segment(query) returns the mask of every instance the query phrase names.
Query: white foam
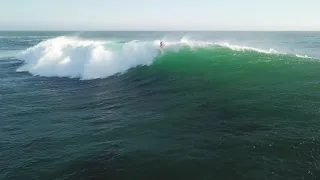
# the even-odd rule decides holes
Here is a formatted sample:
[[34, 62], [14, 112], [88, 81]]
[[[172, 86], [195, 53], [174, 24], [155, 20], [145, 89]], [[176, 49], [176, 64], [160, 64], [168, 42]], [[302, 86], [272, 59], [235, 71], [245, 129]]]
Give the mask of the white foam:
[[121, 45], [105, 41], [98, 41], [84, 40], [72, 37], [58, 37], [43, 42], [22, 52], [18, 58], [25, 61], [25, 65], [18, 69], [18, 71], [27, 71], [35, 75], [47, 76], [72, 77], [78, 77], [82, 79], [91, 79], [107, 77], [118, 73], [122, 73], [131, 68], [140, 65], [150, 65], [158, 54], [158, 49], [153, 43], [132, 41]]

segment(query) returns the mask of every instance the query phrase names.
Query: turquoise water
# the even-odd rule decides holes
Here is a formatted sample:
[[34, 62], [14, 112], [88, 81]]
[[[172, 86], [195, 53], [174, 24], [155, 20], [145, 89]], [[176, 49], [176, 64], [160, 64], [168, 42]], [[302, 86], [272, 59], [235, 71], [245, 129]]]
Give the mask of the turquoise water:
[[[319, 149], [320, 67], [320, 33], [316, 32], [0, 32], [0, 179], [192, 179], [245, 180], [284, 179], [318, 179], [320, 175], [319, 166], [320, 153]], [[160, 40], [164, 43], [163, 50], [158, 49]]]

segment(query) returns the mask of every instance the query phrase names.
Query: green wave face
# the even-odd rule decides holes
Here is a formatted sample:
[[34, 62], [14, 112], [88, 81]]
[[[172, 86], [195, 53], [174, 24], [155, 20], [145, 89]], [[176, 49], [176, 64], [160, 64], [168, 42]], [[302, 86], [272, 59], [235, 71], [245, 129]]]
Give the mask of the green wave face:
[[[257, 119], [257, 121], [263, 120], [266, 124], [270, 120], [279, 120], [279, 117], [287, 119], [289, 117], [299, 121], [299, 118], [304, 118], [303, 114], [308, 112], [308, 116], [312, 116], [316, 109], [309, 108], [313, 105], [307, 99], [314, 101], [320, 100], [318, 96], [319, 89], [315, 85], [319, 83], [320, 71], [319, 61], [312, 59], [306, 59], [288, 55], [270, 54], [266, 54], [253, 51], [235, 51], [225, 48], [216, 47], [195, 49], [185, 48], [177, 52], [170, 52], [158, 57], [152, 65], [135, 68], [123, 75], [126, 83], [132, 83], [135, 90], [152, 94], [157, 97], [154, 101], [161, 102], [169, 102], [173, 101], [180, 102], [176, 105], [183, 105], [183, 109], [176, 108], [173, 106], [166, 110], [177, 116], [199, 114], [199, 107], [210, 108], [201, 114], [210, 118], [214, 118], [223, 114], [226, 116], [218, 119], [233, 118], [242, 118], [236, 116], [241, 115], [250, 116], [249, 120]], [[150, 101], [151, 105], [153, 100], [151, 97]]]
[[309, 81], [313, 79], [316, 80], [319, 76], [318, 70], [320, 63], [315, 59], [300, 58], [292, 55], [278, 54], [267, 54], [254, 51], [236, 51], [222, 47], [207, 47], [194, 49], [188, 48], [184, 48], [176, 52], [166, 52], [155, 60], [151, 66], [136, 69], [131, 71], [143, 71], [164, 74], [168, 76], [185, 78], [191, 81], [192, 77], [196, 81], [205, 81], [207, 84], [213, 82], [218, 82], [222, 84], [226, 84], [242, 86], [254, 86], [260, 84], [264, 86], [277, 84], [296, 83], [300, 81]]

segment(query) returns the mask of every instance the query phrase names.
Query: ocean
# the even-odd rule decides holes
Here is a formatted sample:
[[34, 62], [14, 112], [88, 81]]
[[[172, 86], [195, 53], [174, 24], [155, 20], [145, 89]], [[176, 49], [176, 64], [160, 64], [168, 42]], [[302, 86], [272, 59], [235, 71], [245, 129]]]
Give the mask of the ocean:
[[[52, 180], [80, 179], [137, 180], [149, 179], [246, 180], [315, 180], [320, 178], [320, 32], [167, 32], [98, 32], [1, 31], [0, 36], [0, 179], [9, 180], [33, 180], [37, 179]], [[163, 41], [163, 47], [158, 46]]]

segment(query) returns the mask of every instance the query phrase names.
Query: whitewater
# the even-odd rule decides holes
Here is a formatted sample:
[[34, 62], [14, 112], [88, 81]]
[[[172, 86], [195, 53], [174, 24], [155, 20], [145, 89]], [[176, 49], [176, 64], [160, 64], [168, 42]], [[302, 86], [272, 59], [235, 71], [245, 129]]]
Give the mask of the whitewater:
[[[190, 40], [184, 37], [177, 41], [165, 41], [162, 49], [159, 46], [161, 40], [145, 41], [136, 40], [125, 42], [102, 40], [91, 40], [78, 37], [68, 36], [62, 36], [46, 40], [19, 53], [17, 58], [23, 61], [24, 65], [16, 70], [23, 73], [25, 71], [37, 76], [56, 77], [63, 77], [78, 78], [85, 80], [103, 78], [118, 74], [122, 74], [131, 68], [139, 66], [149, 66], [159, 57], [169, 53], [176, 53], [184, 48], [188, 48], [192, 50], [196, 50], [200, 48], [226, 48], [235, 51], [252, 51], [258, 53], [284, 55], [288, 53], [279, 52], [271, 48], [267, 50], [252, 47], [236, 45], [232, 45], [226, 42], [215, 42]], [[296, 57], [303, 58], [313, 58], [306, 55], [295, 54]]]

